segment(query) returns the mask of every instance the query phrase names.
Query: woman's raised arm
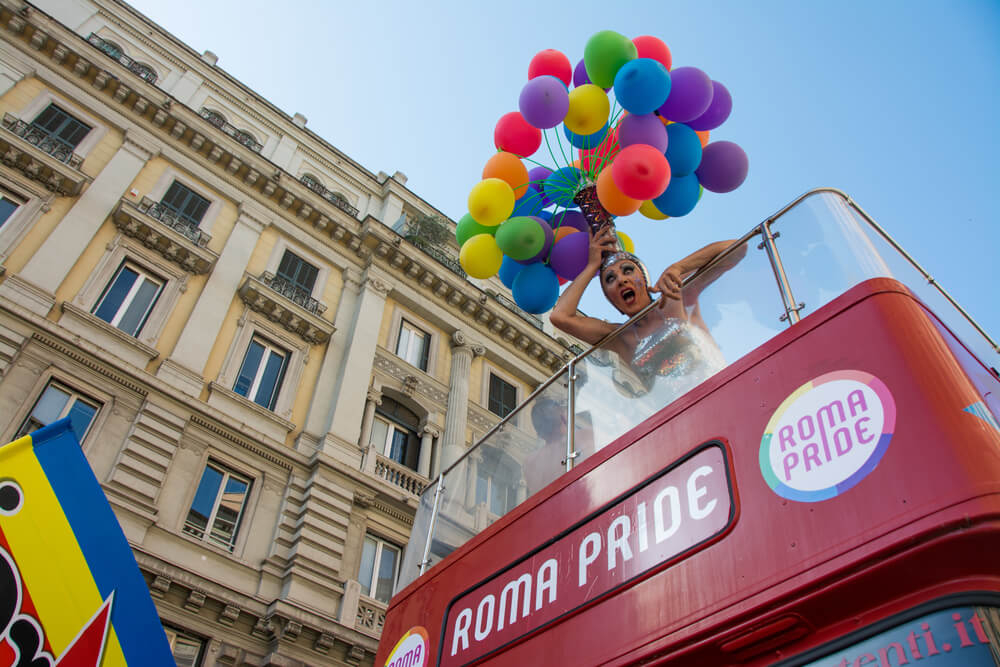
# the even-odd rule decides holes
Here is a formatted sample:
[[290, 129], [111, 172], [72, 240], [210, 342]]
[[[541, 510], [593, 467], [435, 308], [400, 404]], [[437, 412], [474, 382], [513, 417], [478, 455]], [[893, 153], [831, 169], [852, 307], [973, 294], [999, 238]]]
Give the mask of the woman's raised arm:
[[615, 330], [618, 326], [605, 321], [580, 314], [578, 310], [579, 303], [587, 286], [600, 269], [603, 252], [616, 250], [617, 239], [611, 228], [606, 226], [596, 237], [591, 238], [587, 265], [565, 290], [551, 311], [549, 318], [553, 326], [589, 344], [595, 344], [605, 336]]

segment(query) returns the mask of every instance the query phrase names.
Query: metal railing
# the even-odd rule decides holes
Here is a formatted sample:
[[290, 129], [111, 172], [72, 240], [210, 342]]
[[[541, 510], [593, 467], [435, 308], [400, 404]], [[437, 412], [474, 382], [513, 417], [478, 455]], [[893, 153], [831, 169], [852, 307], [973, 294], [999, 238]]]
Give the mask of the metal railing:
[[155, 84], [157, 80], [157, 76], [151, 67], [142, 63], [136, 61], [123, 53], [118, 47], [111, 43], [104, 40], [92, 32], [87, 39], [90, 44], [102, 52], [110, 58], [117, 61], [139, 77], [151, 84]]
[[[754, 237], [761, 236], [759, 248], [765, 251], [777, 297], [785, 312], [772, 316], [786, 325], [795, 327], [806, 304], [795, 300], [791, 284], [798, 279], [797, 287], [814, 288], [810, 308], [815, 310], [861, 280], [881, 276], [896, 277], [926, 302], [938, 297], [955, 310], [949, 313], [946, 308], [935, 311], [955, 333], [978, 339], [972, 343], [986, 343], [993, 353], [1000, 353], [1000, 347], [940, 285], [931, 275], [900, 247], [898, 243], [845, 193], [834, 188], [820, 188], [807, 192], [760, 223], [684, 281], [686, 288], [737, 260]], [[497, 447], [505, 429], [517, 430], [517, 415], [552, 391], [566, 399], [566, 423], [565, 446], [560, 463], [567, 472], [580, 462], [581, 451], [577, 446], [576, 402], [581, 365], [590, 357], [607, 352], [609, 345], [655, 308], [658, 302], [653, 302], [590, 348], [575, 356], [558, 372], [543, 383], [509, 414], [497, 423], [460, 457], [441, 472], [426, 489], [420, 501], [410, 545], [420, 550], [415, 553], [407, 550], [397, 590], [404, 587], [431, 564], [431, 548], [439, 529], [453, 531], [460, 541], [449, 546], [455, 548], [481, 528], [459, 525], [447, 505], [462, 506], [461, 489], [448, 489], [453, 484], [468, 484], [476, 475], [475, 462], [484, 446]], [[824, 280], [830, 277], [800, 250], [797, 257], [795, 246], [786, 247], [786, 260], [793, 256], [801, 269], [800, 275], [790, 274], [788, 261], [783, 261], [777, 240], [781, 236], [772, 226], [810, 197], [817, 197], [817, 207], [828, 207], [832, 222], [820, 218], [819, 223], [834, 228], [843, 222], [840, 218], [851, 218], [839, 231], [844, 235], [833, 242], [847, 242], [840, 250], [851, 253], [854, 242], [867, 253], [866, 261], [875, 258], [876, 269], [845, 271], [839, 286], [820, 285], [820, 290], [806, 283], [801, 271], [820, 271]], [[897, 251], [900, 264], [890, 269], [878, 251], [878, 246], [884, 244], [883, 250]], [[931, 290], [920, 294], [915, 281], [902, 277], [906, 273], [920, 277]], [[812, 237], [804, 244], [811, 248], [818, 245]], [[601, 359], [596, 365], [601, 367], [609, 365]], [[820, 234], [829, 234], [830, 229], [823, 229]], [[795, 227], [784, 230], [792, 234]]]
[[359, 215], [359, 210], [348, 202], [344, 196], [330, 190], [317, 181], [304, 175], [299, 179], [306, 187], [315, 192], [344, 212], [355, 218]]
[[311, 297], [310, 292], [288, 279], [265, 271], [259, 278], [260, 282], [275, 292], [315, 315], [321, 315], [326, 309], [326, 305]]
[[59, 161], [64, 163], [77, 170], [84, 159], [72, 151], [74, 147], [62, 141], [44, 129], [16, 118], [13, 114], [5, 113], [2, 122], [3, 128]]
[[241, 144], [253, 151], [259, 153], [264, 146], [258, 142], [248, 133], [235, 127], [229, 123], [218, 113], [206, 108], [202, 108], [199, 112], [200, 116], [214, 126]]
[[181, 234], [200, 247], [205, 247], [211, 239], [210, 235], [199, 228], [198, 223], [181, 215], [161, 202], [156, 202], [144, 196], [137, 207], [140, 212], [160, 222]]

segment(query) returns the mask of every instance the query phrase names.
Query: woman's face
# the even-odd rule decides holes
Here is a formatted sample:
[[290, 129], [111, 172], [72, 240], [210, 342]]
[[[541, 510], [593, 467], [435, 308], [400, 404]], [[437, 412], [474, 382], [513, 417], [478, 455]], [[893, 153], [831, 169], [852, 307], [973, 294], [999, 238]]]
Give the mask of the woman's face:
[[642, 269], [636, 265], [635, 261], [626, 258], [615, 262], [603, 269], [600, 275], [602, 288], [606, 297], [616, 309], [630, 317], [649, 304], [651, 300]]

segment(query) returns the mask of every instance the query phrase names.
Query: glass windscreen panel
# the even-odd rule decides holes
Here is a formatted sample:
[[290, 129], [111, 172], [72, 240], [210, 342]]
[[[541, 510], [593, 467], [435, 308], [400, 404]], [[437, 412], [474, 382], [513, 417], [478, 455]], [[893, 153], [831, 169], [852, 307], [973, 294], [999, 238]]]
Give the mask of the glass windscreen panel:
[[577, 371], [575, 404], [578, 463], [676, 400], [787, 327], [780, 317], [784, 312], [768, 258], [759, 246], [759, 237], [752, 237], [703, 274], [686, 285], [681, 300], [668, 301], [663, 309], [655, 308], [623, 330], [620, 335], [580, 361]]
[[[568, 393], [565, 368], [547, 387], [515, 409], [506, 419], [501, 428], [482, 440], [445, 473], [428, 554], [432, 566], [565, 472], [568, 413], [567, 408]], [[430, 527], [436, 484], [431, 484], [422, 495], [415, 519], [411, 539], [407, 548], [397, 590], [407, 586], [419, 573], [419, 564], [427, 544], [426, 532]]]
[[920, 664], [929, 667], [997, 667], [1000, 663], [1000, 609], [990, 606], [961, 606], [930, 613], [901, 624], [816, 660], [794, 663], [806, 667], [834, 667], [846, 665], [893, 665]]
[[895, 248], [864, 219], [839, 193], [821, 192], [807, 197], [773, 223], [772, 230], [780, 234], [776, 243], [796, 301], [805, 304], [799, 314], [803, 317], [815, 311], [852, 287], [870, 278], [881, 277], [894, 278], [906, 286], [938, 316], [980, 359], [994, 366], [1000, 359], [987, 341], [933, 285]]

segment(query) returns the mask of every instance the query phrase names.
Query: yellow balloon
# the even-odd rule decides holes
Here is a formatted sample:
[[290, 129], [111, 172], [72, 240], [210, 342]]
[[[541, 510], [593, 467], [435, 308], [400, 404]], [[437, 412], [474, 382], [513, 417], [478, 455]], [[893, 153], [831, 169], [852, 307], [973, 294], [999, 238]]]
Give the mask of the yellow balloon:
[[663, 220], [669, 218], [669, 217], [658, 210], [651, 200], [646, 200], [640, 205], [639, 212], [647, 218], [654, 220]]
[[628, 253], [635, 254], [635, 248], [634, 243], [630, 237], [623, 232], [619, 231], [616, 231], [618, 238], [623, 250]]
[[598, 132], [608, 120], [610, 111], [610, 102], [604, 90], [593, 84], [585, 84], [575, 88], [569, 92], [569, 107], [563, 122], [569, 130], [580, 135], [589, 135]]
[[514, 191], [508, 183], [498, 178], [488, 178], [473, 186], [468, 199], [468, 209], [470, 214], [476, 222], [486, 226], [496, 226], [511, 216], [515, 205], [515, 198]]
[[462, 267], [471, 278], [486, 279], [496, 275], [502, 264], [503, 254], [496, 242], [494, 237], [490, 234], [479, 234], [468, 239], [461, 247], [459, 260]]

